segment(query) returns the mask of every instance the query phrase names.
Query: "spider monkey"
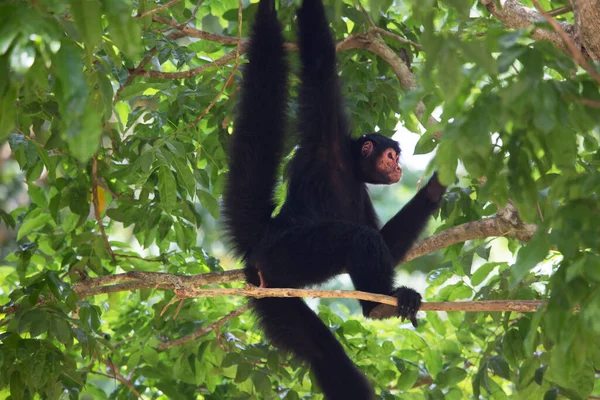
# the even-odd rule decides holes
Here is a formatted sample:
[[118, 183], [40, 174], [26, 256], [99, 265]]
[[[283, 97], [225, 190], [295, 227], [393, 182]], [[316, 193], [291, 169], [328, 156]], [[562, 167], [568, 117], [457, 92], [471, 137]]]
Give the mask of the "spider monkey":
[[[335, 46], [321, 0], [304, 0], [298, 12], [298, 33], [301, 64], [298, 119], [299, 145], [287, 168], [288, 187], [286, 199], [279, 213], [275, 215], [274, 189], [282, 156], [288, 94], [288, 66], [274, 0], [260, 0], [248, 50], [249, 63], [245, 70], [230, 151], [230, 171], [223, 202], [225, 227], [235, 252], [244, 259], [246, 279], [251, 284], [271, 287], [296, 288], [323, 282], [345, 271], [349, 274], [357, 290], [392, 295], [398, 298], [398, 315], [417, 325], [416, 315], [421, 303], [421, 295], [407, 287], [393, 288], [394, 270], [424, 227], [429, 217], [438, 207], [446, 187], [440, 184], [435, 174], [424, 188], [381, 229], [365, 184], [391, 184], [399, 181], [403, 172], [399, 165], [400, 148], [397, 142], [378, 134], [367, 134], [353, 140], [345, 113], [336, 66]], [[332, 333], [300, 298], [261, 298], [249, 300], [268, 339], [276, 346], [295, 355], [308, 363], [327, 399], [361, 400], [373, 398], [374, 392], [366, 378], [348, 357]], [[363, 313], [367, 317], [376, 303], [361, 301]]]

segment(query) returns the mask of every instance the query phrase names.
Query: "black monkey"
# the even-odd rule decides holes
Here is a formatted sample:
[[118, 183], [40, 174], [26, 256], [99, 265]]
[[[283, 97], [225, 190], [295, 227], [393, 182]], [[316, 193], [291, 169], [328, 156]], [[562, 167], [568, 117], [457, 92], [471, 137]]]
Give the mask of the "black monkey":
[[[301, 140], [287, 171], [289, 183], [285, 204], [275, 217], [273, 194], [284, 138], [288, 70], [281, 32], [273, 0], [260, 0], [248, 51], [249, 63], [244, 72], [240, 103], [232, 140], [229, 178], [224, 197], [225, 227], [237, 254], [244, 258], [247, 281], [255, 285], [296, 288], [325, 281], [345, 271], [349, 274], [357, 290], [394, 295], [398, 298], [398, 314], [416, 324], [416, 315], [421, 303], [421, 295], [408, 287], [393, 288], [394, 268], [415, 240], [438, 205], [445, 188], [435, 177], [394, 217], [381, 230], [365, 183], [390, 184], [400, 181], [402, 171], [398, 164], [400, 149], [396, 142], [381, 135], [371, 134], [352, 140], [348, 121], [344, 113], [336, 68], [335, 48], [321, 0], [304, 0], [298, 12], [300, 57], [302, 64], [298, 121]], [[366, 378], [348, 357], [332, 333], [300, 298], [263, 298], [250, 300], [266, 335], [274, 345], [307, 361], [327, 399], [372, 399], [374, 393]], [[362, 301], [363, 314], [367, 315], [376, 304]]]

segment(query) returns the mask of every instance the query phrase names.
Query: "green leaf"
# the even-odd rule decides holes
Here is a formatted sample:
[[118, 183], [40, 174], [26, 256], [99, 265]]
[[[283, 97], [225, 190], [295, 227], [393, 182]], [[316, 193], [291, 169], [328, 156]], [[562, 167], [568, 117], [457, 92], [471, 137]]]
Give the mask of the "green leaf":
[[70, 286], [59, 278], [58, 277], [55, 272], [49, 270], [46, 274], [47, 279], [46, 280], [48, 286], [52, 293], [57, 299], [61, 301], [66, 302], [69, 298], [74, 293]]
[[41, 212], [31, 212], [24, 221], [19, 230], [17, 236], [17, 240], [19, 240], [27, 235], [33, 231], [37, 230], [43, 227], [48, 222], [52, 221], [52, 218], [50, 214], [42, 213], [40, 209], [37, 209]]
[[508, 364], [502, 356], [493, 356], [488, 359], [488, 365], [496, 375], [508, 380], [510, 380], [511, 376], [510, 370]]
[[480, 266], [479, 266], [477, 270], [472, 274], [471, 279], [471, 283], [473, 286], [477, 286], [483, 282], [494, 268], [499, 264], [497, 263], [486, 263]]
[[427, 321], [432, 324], [432, 326], [436, 332], [437, 333], [441, 336], [445, 336], [446, 334], [446, 328], [444, 323], [439, 316], [437, 312], [427, 312]]
[[170, 214], [176, 208], [177, 202], [177, 191], [176, 182], [171, 171], [168, 167], [163, 165], [159, 168], [158, 173], [159, 180], [158, 187], [160, 196], [160, 200], [163, 208], [166, 212]]
[[409, 368], [400, 374], [400, 376], [397, 381], [397, 386], [399, 390], [403, 391], [407, 391], [411, 389], [417, 380], [419, 375], [417, 368]]
[[102, 27], [100, 1], [96, 0], [69, 0], [73, 17], [79, 33], [87, 47], [93, 52], [101, 43], [103, 31]]
[[108, 26], [110, 37], [120, 50], [122, 50], [129, 57], [136, 60], [142, 52], [141, 35], [141, 29], [139, 23], [132, 16], [131, 10], [134, 8], [130, 0], [103, 0], [103, 6], [108, 20], [109, 26]]
[[98, 308], [86, 302], [79, 302], [79, 319], [81, 322], [83, 327], [89, 332], [94, 332], [98, 333], [100, 325], [100, 320], [99, 315]]
[[10, 66], [13, 71], [18, 74], [23, 75], [31, 68], [35, 61], [36, 55], [34, 44], [25, 39], [17, 41], [12, 50], [10, 56]]
[[43, 188], [33, 183], [32, 183], [28, 185], [28, 193], [30, 196], [33, 202], [42, 208], [46, 208], [48, 205], [44, 190]]
[[5, 210], [0, 209], [0, 216], [4, 222], [6, 227], [9, 227], [13, 229], [16, 227], [16, 223], [14, 219], [11, 215], [4, 211]]
[[558, 398], [559, 390], [558, 388], [552, 388], [545, 393], [544, 396], [543, 400], [554, 400]]
[[145, 345], [142, 351], [142, 353], [144, 358], [147, 363], [151, 365], [157, 365], [159, 361], [158, 355], [157, 351], [153, 348], [149, 346]]
[[535, 267], [539, 263], [544, 260], [548, 253], [549, 249], [549, 244], [547, 235], [542, 229], [538, 229], [532, 240], [519, 250], [516, 263], [511, 269], [510, 282], [512, 287], [516, 287], [527, 275], [531, 269]]
[[[11, 86], [10, 85], [4, 93], [0, 93], [0, 141], [6, 138], [12, 131], [15, 125], [16, 108], [15, 105], [16, 97], [17, 93], [16, 89]], [[0, 58], [0, 63], [2, 61]], [[1, 68], [0, 71], [1, 74]]]
[[430, 374], [434, 377], [438, 375], [441, 372], [443, 364], [442, 360], [442, 356], [439, 351], [429, 348], [424, 351], [423, 357], [425, 364]]
[[213, 218], [218, 219], [219, 215], [219, 208], [217, 200], [208, 192], [203, 190], [198, 190], [196, 193], [203, 207], [210, 213]]
[[3, 4], [0, 10], [5, 16], [10, 16], [13, 18], [6, 18], [0, 21], [0, 56], [6, 54], [11, 45], [17, 36], [21, 31], [17, 13], [14, 5], [8, 4]]
[[439, 373], [437, 377], [436, 382], [443, 387], [453, 386], [461, 382], [467, 377], [467, 373], [464, 369], [456, 367], [451, 367]]
[[191, 197], [193, 197], [196, 189], [196, 185], [193, 173], [188, 166], [186, 159], [175, 157], [173, 161], [176, 169], [179, 183], [184, 187]]
[[238, 366], [235, 379], [235, 383], [239, 383], [243, 382], [249, 378], [252, 371], [252, 365], [244, 362], [241, 362]]
[[267, 394], [271, 392], [271, 383], [268, 377], [264, 372], [260, 371], [252, 371], [251, 377], [253, 383], [258, 393]]
[[99, 145], [99, 140], [101, 133], [101, 120], [97, 109], [92, 106], [89, 96], [88, 85], [83, 73], [83, 66], [79, 50], [71, 42], [65, 42], [57, 54], [55, 63], [57, 70], [59, 107], [62, 119], [62, 127], [65, 131], [70, 152], [78, 159], [83, 162], [89, 160], [96, 151]]

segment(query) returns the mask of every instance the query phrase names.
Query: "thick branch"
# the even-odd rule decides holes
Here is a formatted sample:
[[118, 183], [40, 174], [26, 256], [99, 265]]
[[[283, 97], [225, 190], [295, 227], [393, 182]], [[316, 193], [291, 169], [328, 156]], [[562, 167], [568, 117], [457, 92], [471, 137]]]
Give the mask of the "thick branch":
[[579, 49], [575, 44], [572, 38], [563, 30], [558, 21], [557, 21], [543, 9], [537, 0], [533, 0], [534, 5], [543, 16], [559, 35], [568, 49], [571, 55], [578, 65], [585, 69], [600, 85], [600, 74], [596, 71], [594, 67], [589, 64]]
[[[543, 16], [533, 9], [524, 6], [516, 0], [506, 0], [501, 10], [498, 8], [495, 0], [479, 0], [485, 6], [489, 12], [505, 24], [508, 28], [517, 29], [523, 29], [531, 27], [533, 24], [545, 21]], [[542, 40], [549, 41], [558, 48], [566, 52], [567, 48], [559, 34], [553, 31], [535, 27], [532, 32], [532, 37], [537, 40]], [[575, 32], [573, 25], [564, 22], [560, 22], [562, 29], [571, 35]]]
[[581, 43], [587, 52], [594, 61], [600, 61], [600, 3], [596, 0], [577, 0], [576, 3], [580, 26], [580, 35]]

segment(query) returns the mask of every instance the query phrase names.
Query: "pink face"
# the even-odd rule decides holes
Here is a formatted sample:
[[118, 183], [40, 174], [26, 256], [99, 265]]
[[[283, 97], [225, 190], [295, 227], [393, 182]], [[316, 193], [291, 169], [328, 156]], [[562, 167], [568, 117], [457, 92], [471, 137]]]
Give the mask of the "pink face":
[[402, 174], [402, 170], [399, 164], [399, 156], [393, 148], [389, 148], [385, 150], [377, 161], [377, 169], [382, 173], [388, 176], [390, 184], [397, 183], [401, 178]]
[[364, 171], [366, 177], [370, 177], [369, 183], [390, 184], [397, 183], [401, 178], [402, 174], [402, 170], [399, 164], [399, 155], [396, 150], [390, 147], [378, 154], [375, 151], [374, 144], [370, 141], [366, 141], [361, 148], [361, 154], [364, 160], [370, 157], [377, 157], [374, 161], [374, 163], [369, 163], [367, 168], [371, 170]]

